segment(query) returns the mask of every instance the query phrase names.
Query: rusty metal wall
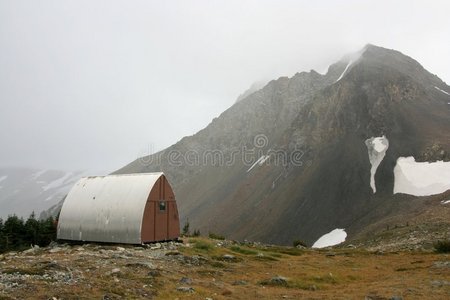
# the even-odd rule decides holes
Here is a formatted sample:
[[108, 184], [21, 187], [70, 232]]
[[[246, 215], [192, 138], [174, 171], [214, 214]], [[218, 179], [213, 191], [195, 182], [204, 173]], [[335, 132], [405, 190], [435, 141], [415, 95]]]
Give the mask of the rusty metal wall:
[[[170, 185], [165, 176], [161, 176], [154, 185], [154, 186], [149, 196], [144, 215], [142, 226], [142, 241], [147, 242], [169, 240], [179, 237], [180, 231], [179, 217], [174, 193]], [[159, 204], [162, 200], [166, 205], [166, 211], [160, 211]]]

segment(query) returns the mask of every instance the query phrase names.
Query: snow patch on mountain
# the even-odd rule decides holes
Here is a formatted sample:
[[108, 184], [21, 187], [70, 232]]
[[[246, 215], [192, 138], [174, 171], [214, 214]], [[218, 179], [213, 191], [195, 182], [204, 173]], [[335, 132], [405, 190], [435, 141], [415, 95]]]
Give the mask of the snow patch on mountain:
[[430, 162], [416, 162], [414, 157], [410, 156], [411, 157], [398, 157], [394, 172], [395, 179], [394, 184], [394, 194], [401, 193], [419, 196], [428, 196], [442, 193], [449, 189], [450, 189], [450, 162], [439, 161], [428, 163]]
[[450, 96], [450, 93], [447, 92], [441, 89], [436, 86], [434, 86], [434, 88], [443, 93]]
[[71, 182], [66, 182], [69, 178], [73, 177], [74, 174], [71, 172], [67, 172], [69, 173], [66, 173], [61, 177], [51, 182], [44, 186], [42, 186], [42, 190], [45, 191], [66, 185]]
[[34, 173], [31, 175], [31, 179], [35, 180], [36, 179], [37, 179], [42, 176], [42, 175], [48, 171], [47, 169], [43, 169], [43, 170], [38, 171]]
[[352, 63], [352, 61], [350, 60], [342, 73], [339, 77], [335, 82], [336, 83], [341, 80], [348, 69], [351, 65]]
[[[83, 176], [91, 175], [96, 173], [84, 171], [67, 171], [46, 169], [40, 170], [29, 168], [0, 168], [1, 189], [0, 198], [0, 218], [5, 218], [12, 213], [18, 216], [27, 218], [33, 210], [37, 214], [44, 210], [46, 210], [62, 200], [74, 183]], [[102, 174], [105, 172], [100, 172], [97, 174]]]
[[371, 173], [370, 182], [370, 186], [375, 194], [376, 192], [375, 175], [378, 167], [384, 158], [387, 150], [389, 146], [389, 142], [387, 138], [383, 135], [382, 137], [373, 137], [365, 141], [368, 150], [369, 160], [371, 164], [371, 168], [370, 173]]
[[268, 160], [270, 156], [269, 155], [265, 155], [261, 161], [260, 159], [259, 165], [261, 166]]
[[441, 201], [441, 204], [446, 205], [444, 204], [449, 204], [450, 202], [450, 200], [445, 200]]
[[259, 165], [260, 166], [264, 164], [270, 156], [268, 155], [262, 155], [247, 171], [247, 173], [251, 171], [256, 165]]
[[347, 62], [347, 64], [344, 70], [338, 78], [334, 83], [336, 83], [340, 81], [345, 75], [352, 65], [354, 65], [362, 56], [367, 49], [367, 46], [365, 47], [359, 51], [345, 56], [341, 59], [341, 62]]
[[322, 236], [313, 244], [312, 248], [323, 248], [336, 245], [341, 243], [345, 241], [347, 234], [344, 229], [339, 229], [337, 228], [326, 234]]

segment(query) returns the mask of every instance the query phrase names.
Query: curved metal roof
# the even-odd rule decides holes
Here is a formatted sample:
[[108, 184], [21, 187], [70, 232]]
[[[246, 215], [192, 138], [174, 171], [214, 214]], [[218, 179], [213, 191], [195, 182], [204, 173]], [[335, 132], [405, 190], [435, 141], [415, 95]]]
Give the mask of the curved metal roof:
[[145, 173], [139, 174], [114, 175], [82, 178], [75, 184], [67, 196], [63, 204], [59, 218], [57, 235], [59, 239], [106, 242], [128, 243], [137, 244], [141, 243], [141, 230], [145, 206], [149, 195], [154, 184], [164, 173]]

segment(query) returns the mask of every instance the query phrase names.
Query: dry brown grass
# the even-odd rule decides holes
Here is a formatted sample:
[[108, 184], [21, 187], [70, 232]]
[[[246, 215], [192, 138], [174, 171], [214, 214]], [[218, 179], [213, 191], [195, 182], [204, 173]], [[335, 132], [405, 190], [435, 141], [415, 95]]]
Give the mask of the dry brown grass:
[[[127, 267], [131, 260], [145, 260], [136, 256], [129, 259], [116, 259], [106, 258], [106, 263], [94, 257], [84, 256], [78, 259], [75, 252], [67, 253], [46, 254], [42, 257], [35, 256], [35, 260], [51, 260], [74, 271], [80, 271], [83, 275], [75, 285], [61, 284], [31, 279], [24, 282], [16, 289], [9, 291], [0, 291], [0, 298], [35, 299], [46, 299], [53, 297], [60, 299], [101, 299], [105, 294], [111, 298], [197, 299], [280, 299], [284, 298], [293, 299], [362, 299], [366, 296], [370, 295], [388, 299], [394, 296], [400, 296], [406, 299], [450, 299], [450, 291], [450, 267], [444, 264], [438, 267], [435, 262], [450, 261], [450, 256], [446, 254], [398, 252], [379, 254], [353, 249], [317, 250], [302, 250], [280, 247], [260, 247], [238, 246], [240, 250], [230, 247], [216, 247], [213, 241], [206, 239], [191, 239], [192, 247], [179, 247], [180, 254], [173, 253], [160, 259], [146, 259], [159, 267], [149, 276], [149, 270], [143, 267]], [[10, 270], [15, 267], [23, 270], [31, 258], [22, 258], [4, 260], [0, 265], [0, 271]], [[287, 284], [267, 284], [271, 278], [278, 275], [286, 278]], [[186, 262], [181, 258], [186, 257], [188, 262], [193, 256], [201, 257], [200, 264], [194, 265]], [[194, 293], [177, 291], [178, 286], [190, 286], [194, 288]], [[183, 276], [193, 281], [187, 285], [180, 282]], [[113, 268], [121, 268], [118, 274], [107, 274]], [[234, 255], [235, 259], [223, 259], [224, 254]], [[260, 259], [267, 256], [274, 259]]]

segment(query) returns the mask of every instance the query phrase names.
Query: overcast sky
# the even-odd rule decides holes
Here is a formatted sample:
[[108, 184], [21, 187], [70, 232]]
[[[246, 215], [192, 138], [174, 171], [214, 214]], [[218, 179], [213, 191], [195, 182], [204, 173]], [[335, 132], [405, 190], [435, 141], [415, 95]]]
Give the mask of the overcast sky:
[[427, 69], [450, 83], [450, 1], [228, 1], [110, 1], [43, 1], [0, 0], [0, 166], [20, 166], [74, 170], [83, 169], [112, 171], [145, 154], [162, 149], [206, 126], [211, 120], [233, 104], [238, 95], [256, 81], [273, 79], [312, 69], [322, 72], [348, 52], [355, 52], [368, 43], [398, 50], [416, 59]]

